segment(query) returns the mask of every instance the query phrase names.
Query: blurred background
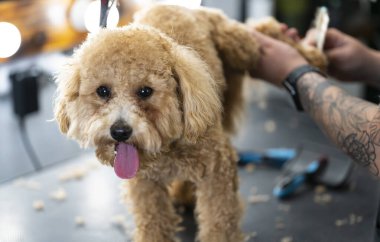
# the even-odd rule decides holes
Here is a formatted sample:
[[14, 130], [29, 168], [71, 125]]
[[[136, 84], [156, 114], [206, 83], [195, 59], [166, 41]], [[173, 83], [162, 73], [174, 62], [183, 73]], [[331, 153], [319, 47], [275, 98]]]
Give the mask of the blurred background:
[[[30, 173], [75, 157], [86, 151], [80, 150], [77, 144], [67, 139], [59, 133], [57, 125], [53, 120], [52, 107], [56, 87], [53, 76], [64, 62], [66, 58], [72, 54], [74, 48], [84, 40], [89, 32], [96, 31], [99, 21], [99, 1], [87, 0], [0, 0], [0, 166], [0, 182], [6, 181], [24, 174]], [[260, 18], [271, 15], [290, 26], [295, 27], [303, 34], [309, 28], [314, 17], [316, 7], [323, 5], [328, 7], [331, 19], [331, 26], [338, 28], [360, 39], [373, 48], [378, 48], [380, 43], [379, 28], [380, 5], [378, 1], [362, 0], [331, 0], [327, 1], [311, 0], [200, 0], [191, 1], [180, 0], [171, 2], [193, 6], [203, 5], [222, 9], [227, 15], [240, 21], [245, 21], [250, 18]], [[118, 0], [111, 10], [108, 22], [108, 27], [121, 26], [129, 23], [134, 12], [152, 2], [148, 0]], [[353, 84], [343, 87], [353, 94], [378, 102], [379, 91], [357, 84]]]
[[[91, 150], [81, 150], [76, 142], [69, 140], [59, 132], [57, 124], [53, 119], [53, 105], [56, 88], [54, 75], [90, 33], [98, 30], [100, 10], [100, 0], [0, 0], [0, 242], [89, 241], [93, 242], [116, 241], [131, 241], [134, 226], [132, 216], [120, 202], [119, 189], [120, 180], [109, 167], [100, 166]], [[292, 148], [294, 152], [301, 147], [304, 155], [292, 163], [294, 169], [327, 153], [331, 161], [324, 178], [330, 181], [314, 186], [302, 185], [292, 198], [283, 200], [273, 195], [274, 186], [281, 184], [281, 174], [288, 174], [281, 168], [262, 164], [239, 167], [240, 193], [246, 208], [241, 228], [248, 236], [246, 242], [287, 242], [302, 241], [311, 242], [362, 241], [367, 242], [380, 241], [380, 218], [379, 213], [380, 183], [368, 175], [367, 169], [352, 168], [352, 162], [335, 149], [307, 114], [297, 112], [291, 99], [287, 92], [258, 80], [246, 82], [247, 111], [240, 130], [232, 142], [239, 152], [250, 151], [263, 151], [269, 148]], [[297, 28], [302, 36], [310, 28], [317, 6], [327, 6], [330, 14], [330, 27], [335, 27], [359, 39], [372, 48], [379, 49], [380, 39], [380, 3], [375, 0], [156, 0], [116, 0], [110, 11], [107, 26], [111, 28], [128, 24], [137, 10], [155, 2], [168, 2], [193, 8], [200, 5], [221, 9], [230, 17], [242, 22], [272, 16], [292, 27]], [[336, 83], [352, 94], [379, 104], [380, 91], [358, 84]], [[184, 242], [194, 241], [196, 227], [192, 213], [177, 210], [184, 215], [183, 227], [187, 228], [179, 233]]]

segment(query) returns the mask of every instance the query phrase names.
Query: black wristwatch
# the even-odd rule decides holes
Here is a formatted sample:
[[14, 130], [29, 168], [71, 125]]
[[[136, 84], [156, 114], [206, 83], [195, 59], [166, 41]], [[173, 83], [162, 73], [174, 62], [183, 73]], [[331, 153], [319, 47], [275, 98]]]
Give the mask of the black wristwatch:
[[282, 83], [284, 87], [285, 87], [290, 94], [293, 100], [298, 111], [302, 111], [304, 110], [302, 106], [297, 88], [297, 83], [301, 76], [307, 73], [311, 72], [315, 72], [320, 74], [325, 77], [325, 74], [319, 69], [313, 66], [309, 65], [304, 65], [299, 67], [292, 71]]

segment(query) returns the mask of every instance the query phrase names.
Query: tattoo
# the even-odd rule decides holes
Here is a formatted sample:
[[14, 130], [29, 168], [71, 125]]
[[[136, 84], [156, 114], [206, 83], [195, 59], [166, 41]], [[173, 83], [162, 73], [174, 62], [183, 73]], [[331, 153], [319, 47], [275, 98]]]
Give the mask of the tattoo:
[[358, 138], [358, 135], [353, 133], [349, 135], [341, 141], [341, 143], [343, 150], [353, 157], [354, 160], [358, 163], [363, 166], [368, 166], [375, 161], [376, 156], [374, 144], [370, 141], [370, 138], [367, 132], [363, 131]]
[[376, 162], [377, 155], [380, 154], [380, 111], [377, 106], [360, 99], [349, 95], [340, 89], [332, 85], [321, 76], [315, 73], [304, 75], [298, 83], [298, 87], [302, 104], [306, 110], [328, 136], [338, 145], [356, 162], [362, 166], [368, 167], [373, 174], [378, 175], [380, 171]]

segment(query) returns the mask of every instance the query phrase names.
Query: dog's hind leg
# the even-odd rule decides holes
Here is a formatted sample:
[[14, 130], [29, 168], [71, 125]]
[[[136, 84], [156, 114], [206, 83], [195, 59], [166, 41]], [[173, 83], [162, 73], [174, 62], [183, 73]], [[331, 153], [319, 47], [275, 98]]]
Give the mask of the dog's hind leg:
[[248, 27], [244, 24], [238, 22], [227, 17], [221, 12], [217, 10], [204, 9], [199, 11], [199, 14], [207, 19], [210, 24], [210, 30], [213, 41], [222, 61], [224, 65], [236, 71], [241, 71], [243, 72], [248, 71], [255, 67], [260, 56], [259, 45], [257, 41], [252, 36]]
[[238, 191], [238, 180], [236, 163], [232, 161], [227, 161], [226, 154], [220, 154], [220, 164], [217, 164], [218, 168], [210, 174], [209, 174], [196, 184], [197, 188], [196, 195], [197, 199], [196, 206], [196, 210], [198, 217], [199, 229], [198, 240], [202, 242], [239, 242], [243, 241], [243, 235], [239, 227], [242, 213], [242, 208], [239, 200]]
[[166, 185], [154, 181], [143, 179], [134, 178], [128, 182], [128, 198], [132, 200], [132, 208], [136, 225], [136, 230], [134, 238], [134, 242], [177, 242], [175, 235], [178, 230], [178, 225], [181, 219], [176, 213], [168, 192]]
[[230, 133], [232, 133], [236, 130], [237, 122], [242, 113], [243, 108], [242, 85], [244, 75], [249, 71], [255, 68], [258, 62], [260, 56], [259, 45], [257, 41], [252, 36], [247, 26], [234, 20], [228, 18], [221, 11], [206, 9], [199, 10], [199, 14], [209, 23], [211, 36], [213, 42], [220, 58], [223, 64], [224, 76], [226, 80], [227, 87], [224, 91], [223, 104], [224, 109], [223, 118], [223, 123], [224, 129]]
[[260, 32], [273, 38], [277, 39], [286, 43], [297, 49], [298, 51], [310, 64], [319, 68], [322, 70], [326, 70], [328, 62], [326, 56], [320, 51], [316, 48], [303, 44], [294, 40], [285, 34], [282, 30], [281, 24], [273, 18], [268, 18], [261, 21], [252, 21], [248, 23], [248, 25]]

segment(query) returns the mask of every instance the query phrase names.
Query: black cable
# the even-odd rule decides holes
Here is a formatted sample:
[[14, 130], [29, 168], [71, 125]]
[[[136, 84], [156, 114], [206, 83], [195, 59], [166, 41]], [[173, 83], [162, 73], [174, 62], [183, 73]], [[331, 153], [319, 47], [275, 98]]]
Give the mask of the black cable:
[[100, 21], [99, 26], [102, 28], [106, 28], [107, 26], [107, 21], [109, 12], [111, 8], [115, 2], [115, 0], [111, 0], [111, 4], [109, 4], [109, 0], [102, 0], [101, 2], [100, 17]]
[[247, 17], [248, 9], [247, 11], [248, 4], [247, 0], [241, 0], [240, 3], [240, 21], [244, 23], [246, 21]]
[[35, 170], [36, 171], [38, 171], [42, 169], [42, 165], [37, 156], [30, 141], [26, 128], [25, 122], [25, 118], [23, 117], [19, 117], [19, 126], [21, 137], [22, 142], [27, 153], [30, 159]]

